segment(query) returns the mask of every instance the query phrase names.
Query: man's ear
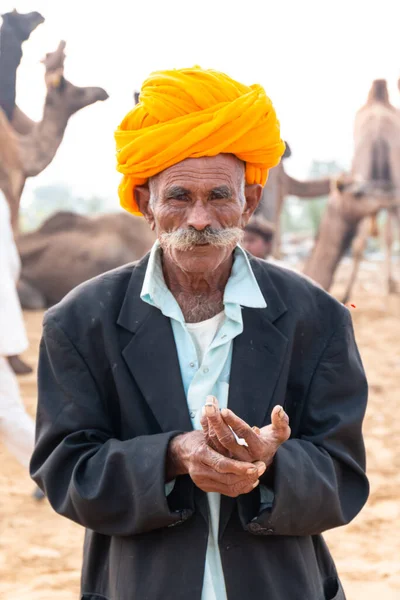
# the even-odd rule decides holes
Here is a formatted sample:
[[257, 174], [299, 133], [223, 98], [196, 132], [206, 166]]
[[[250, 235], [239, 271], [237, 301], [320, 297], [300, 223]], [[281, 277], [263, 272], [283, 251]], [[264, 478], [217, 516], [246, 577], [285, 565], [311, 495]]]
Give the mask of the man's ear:
[[254, 184], [250, 185], [246, 184], [245, 187], [245, 194], [246, 204], [244, 210], [242, 214], [242, 228], [246, 225], [256, 209], [261, 199], [262, 195], [263, 187], [259, 184]]
[[150, 206], [150, 192], [148, 184], [140, 186], [136, 186], [134, 192], [135, 196], [135, 200], [140, 211], [143, 215], [146, 220], [149, 224], [153, 231], [155, 227], [154, 216]]

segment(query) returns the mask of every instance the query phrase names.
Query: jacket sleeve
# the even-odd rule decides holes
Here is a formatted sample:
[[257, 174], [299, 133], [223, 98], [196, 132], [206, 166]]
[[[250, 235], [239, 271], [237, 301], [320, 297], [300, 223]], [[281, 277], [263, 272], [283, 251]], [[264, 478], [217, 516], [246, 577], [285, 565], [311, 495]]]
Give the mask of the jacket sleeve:
[[[326, 530], [347, 524], [358, 514], [368, 498], [369, 487], [365, 472], [365, 452], [362, 434], [362, 424], [366, 408], [368, 386], [354, 336], [350, 315], [346, 309], [342, 322], [331, 336], [325, 347], [313, 376], [305, 402], [299, 436], [288, 440], [277, 451], [273, 464], [259, 481], [273, 492], [272, 501], [249, 522], [243, 524], [248, 531], [260, 535], [277, 535], [300, 536], [319, 534]], [[241, 515], [247, 513], [242, 506]]]
[[[44, 492], [55, 511], [87, 528], [102, 534], [123, 536], [143, 533], [160, 528], [179, 524], [189, 518], [193, 512], [191, 507], [170, 506], [165, 493], [165, 478], [166, 456], [169, 442], [179, 431], [140, 436], [123, 441], [115, 438], [108, 418], [103, 396], [84, 359], [63, 331], [54, 320], [46, 319], [40, 348], [38, 378], [38, 407], [36, 429], [36, 443], [30, 466], [30, 475]], [[179, 496], [179, 489], [175, 497], [184, 498], [184, 494]]]

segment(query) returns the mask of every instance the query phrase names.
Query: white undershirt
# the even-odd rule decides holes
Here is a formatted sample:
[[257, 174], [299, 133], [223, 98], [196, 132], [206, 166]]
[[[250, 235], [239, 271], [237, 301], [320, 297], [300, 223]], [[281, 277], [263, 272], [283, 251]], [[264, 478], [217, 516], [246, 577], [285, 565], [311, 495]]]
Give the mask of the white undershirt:
[[186, 323], [186, 327], [192, 339], [195, 346], [199, 365], [201, 365], [204, 357], [216, 334], [220, 328], [225, 318], [225, 312], [222, 311], [210, 319], [196, 323]]

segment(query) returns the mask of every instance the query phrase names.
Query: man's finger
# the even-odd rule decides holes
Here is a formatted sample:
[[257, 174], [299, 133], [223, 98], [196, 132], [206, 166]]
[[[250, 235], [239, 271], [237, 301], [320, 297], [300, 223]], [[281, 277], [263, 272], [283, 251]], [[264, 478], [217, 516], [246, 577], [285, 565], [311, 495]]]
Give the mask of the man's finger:
[[243, 438], [246, 442], [248, 446], [250, 452], [256, 452], [260, 447], [261, 440], [258, 434], [244, 421], [229, 409], [224, 409], [221, 411], [221, 415], [224, 422], [231, 427], [239, 438]]
[[215, 450], [221, 454], [225, 456], [230, 456], [231, 455], [230, 451], [223, 447], [219, 442], [218, 438], [215, 433], [213, 429], [209, 424], [208, 419], [205, 413], [205, 407], [203, 407], [202, 412], [202, 416], [200, 420], [201, 425], [206, 439], [207, 444], [211, 446]]
[[282, 441], [286, 441], [289, 437], [291, 431], [289, 425], [289, 417], [281, 406], [277, 405], [274, 408], [271, 414], [271, 423], [275, 436]]
[[205, 453], [203, 459], [203, 463], [210, 467], [219, 473], [230, 473], [242, 476], [251, 475], [257, 473], [257, 466], [249, 462], [240, 461], [235, 459], [225, 457], [208, 446], [208, 452]]
[[[232, 485], [228, 485], [224, 483], [220, 482], [215, 482], [213, 488], [215, 489], [212, 491], [218, 491], [220, 494], [234, 498], [240, 495], [249, 493], [260, 484], [258, 478], [256, 481], [244, 480]], [[206, 484], [203, 486], [199, 486], [205, 491], [211, 491]]]
[[235, 436], [230, 428], [224, 421], [218, 408], [218, 403], [215, 397], [208, 395], [204, 409], [209, 423], [209, 431], [213, 430], [219, 442], [222, 446], [230, 451], [236, 450], [238, 445]]
[[203, 412], [202, 415], [200, 419], [200, 423], [202, 427], [204, 434], [206, 437], [207, 438], [209, 433], [209, 429], [208, 422], [207, 418]]

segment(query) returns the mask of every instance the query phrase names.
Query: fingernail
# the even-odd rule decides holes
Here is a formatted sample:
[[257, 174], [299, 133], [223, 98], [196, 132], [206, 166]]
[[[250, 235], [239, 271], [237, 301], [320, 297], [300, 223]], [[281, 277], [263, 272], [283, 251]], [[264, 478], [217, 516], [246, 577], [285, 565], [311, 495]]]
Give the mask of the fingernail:
[[254, 467], [247, 469], [247, 475], [254, 475], [257, 471], [258, 470]]
[[259, 466], [258, 469], [258, 473], [260, 477], [265, 471], [266, 470], [266, 466], [264, 464], [263, 466]]
[[259, 480], [257, 480], [253, 485], [252, 487], [253, 489], [259, 485]]
[[212, 404], [206, 404], [204, 408], [207, 416], [211, 416], [215, 415], [216, 411], [216, 409], [214, 405]]
[[206, 404], [216, 404], [217, 401], [216, 400], [215, 396], [209, 395], [206, 398]]

